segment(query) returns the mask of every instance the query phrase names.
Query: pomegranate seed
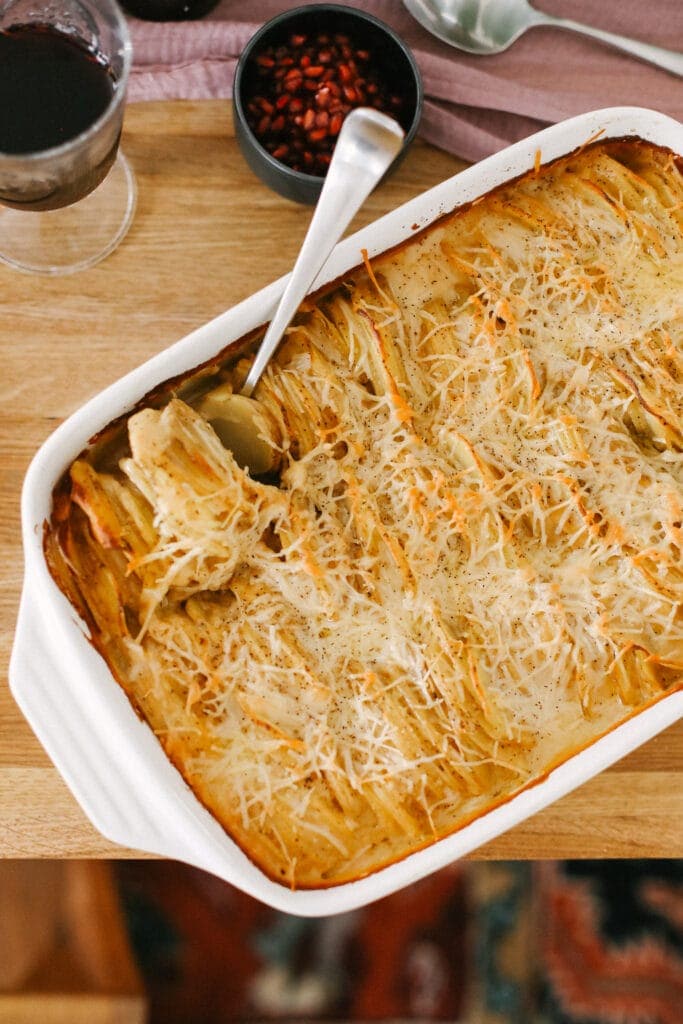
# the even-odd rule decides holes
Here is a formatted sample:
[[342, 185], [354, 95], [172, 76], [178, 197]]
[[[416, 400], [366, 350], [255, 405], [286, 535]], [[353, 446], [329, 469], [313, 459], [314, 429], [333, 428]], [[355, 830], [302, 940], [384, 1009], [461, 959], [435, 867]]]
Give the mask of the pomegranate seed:
[[326, 172], [335, 143], [347, 113], [363, 103], [385, 111], [399, 111], [405, 103], [400, 95], [392, 93], [374, 71], [372, 50], [357, 48], [343, 31], [333, 34], [293, 32], [287, 41], [275, 47], [269, 47], [255, 57], [258, 79], [257, 91], [247, 103], [247, 120], [262, 144], [275, 157], [292, 168], [323, 176]]

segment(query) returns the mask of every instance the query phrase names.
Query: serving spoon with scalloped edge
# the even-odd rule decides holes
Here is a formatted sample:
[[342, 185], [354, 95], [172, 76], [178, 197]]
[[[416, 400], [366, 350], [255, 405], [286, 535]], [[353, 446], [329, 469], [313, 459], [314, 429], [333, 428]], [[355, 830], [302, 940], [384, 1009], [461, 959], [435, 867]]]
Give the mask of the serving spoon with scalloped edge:
[[526, 0], [403, 0], [404, 5], [411, 15], [429, 32], [446, 43], [472, 54], [489, 55], [503, 52], [528, 29], [534, 27], [551, 27], [565, 29], [584, 34], [678, 75], [683, 76], [683, 54], [609, 32], [565, 18], [556, 17], [537, 10]]
[[225, 447], [229, 449], [240, 466], [247, 467], [252, 475], [261, 475], [276, 470], [279, 459], [275, 426], [262, 404], [252, 398], [253, 391], [296, 311], [318, 276], [332, 250], [353, 217], [400, 151], [404, 138], [403, 128], [392, 118], [371, 108], [356, 108], [344, 120], [320, 196], [293, 269], [240, 392], [233, 392], [231, 385], [223, 384], [206, 394], [197, 406], [197, 411], [209, 421]]

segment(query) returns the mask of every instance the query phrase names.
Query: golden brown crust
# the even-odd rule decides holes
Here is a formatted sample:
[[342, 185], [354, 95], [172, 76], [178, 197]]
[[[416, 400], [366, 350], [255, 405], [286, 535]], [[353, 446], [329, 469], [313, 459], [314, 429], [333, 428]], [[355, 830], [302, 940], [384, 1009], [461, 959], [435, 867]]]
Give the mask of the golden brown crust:
[[594, 146], [532, 173], [433, 225], [305, 304], [256, 394], [278, 445], [279, 480], [254, 480], [238, 466], [193, 406], [207, 387], [230, 380], [230, 367], [210, 366], [176, 398], [136, 412], [127, 422], [128, 446], [114, 457], [110, 430], [105, 455], [95, 448], [71, 467], [69, 484], [58, 492], [45, 546], [52, 574], [93, 630], [94, 642], [195, 793], [251, 858], [272, 878], [297, 887], [326, 887], [366, 875], [450, 833], [542, 778], [552, 768], [676, 686], [683, 678], [683, 434], [683, 181], [673, 155], [644, 143], [613, 142]]

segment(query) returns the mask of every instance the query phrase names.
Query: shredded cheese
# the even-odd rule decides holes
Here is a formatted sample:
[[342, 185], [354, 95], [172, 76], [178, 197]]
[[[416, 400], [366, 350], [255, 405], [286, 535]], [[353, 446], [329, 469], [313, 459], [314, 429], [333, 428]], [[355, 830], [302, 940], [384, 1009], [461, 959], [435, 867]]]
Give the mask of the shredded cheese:
[[452, 831], [519, 790], [683, 679], [683, 386], [683, 180], [670, 155], [644, 144], [603, 143], [542, 168], [539, 159], [527, 177], [444, 219], [401, 248], [374, 260], [302, 310], [256, 394], [282, 436], [283, 462], [278, 483], [250, 479], [197, 412], [179, 399], [133, 415], [128, 424], [130, 451], [116, 467], [98, 467], [96, 455], [71, 467], [71, 513], [49, 538], [55, 575], [95, 625], [98, 645], [196, 793], [266, 873], [291, 886], [327, 886], [366, 874]]

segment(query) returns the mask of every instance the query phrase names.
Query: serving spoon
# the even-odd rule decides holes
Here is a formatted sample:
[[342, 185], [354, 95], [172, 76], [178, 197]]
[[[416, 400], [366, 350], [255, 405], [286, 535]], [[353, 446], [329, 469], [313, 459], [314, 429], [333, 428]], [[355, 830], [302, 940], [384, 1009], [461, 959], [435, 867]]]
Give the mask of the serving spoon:
[[561, 28], [584, 34], [661, 67], [674, 74], [683, 75], [683, 54], [608, 32], [568, 19], [556, 17], [537, 10], [526, 0], [403, 0], [405, 7], [422, 26], [439, 39], [466, 52], [481, 55], [495, 54], [504, 51], [528, 29], [534, 27], [548, 27]]
[[353, 217], [400, 151], [405, 132], [393, 118], [371, 108], [357, 108], [347, 115], [343, 123], [314, 213], [293, 269], [240, 392], [233, 393], [229, 385], [223, 385], [209, 393], [198, 405], [198, 411], [207, 418], [225, 446], [231, 450], [238, 464], [248, 467], [252, 475], [260, 475], [276, 468], [278, 457], [274, 434], [264, 407], [251, 397], [261, 376], [300, 304], [318, 276], [332, 250]]

